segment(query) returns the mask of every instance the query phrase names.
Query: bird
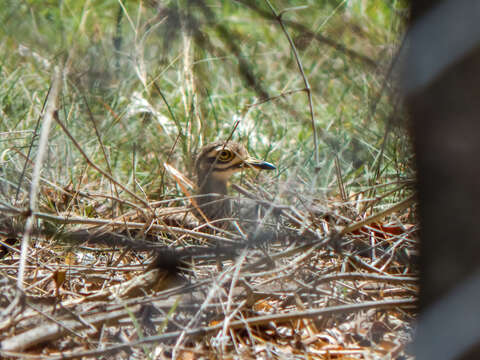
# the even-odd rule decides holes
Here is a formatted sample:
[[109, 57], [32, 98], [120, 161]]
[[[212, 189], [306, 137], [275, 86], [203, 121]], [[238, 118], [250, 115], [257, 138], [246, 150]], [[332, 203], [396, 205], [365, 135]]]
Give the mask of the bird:
[[[203, 223], [208, 223], [218, 228], [231, 229], [229, 218], [235, 217], [255, 223], [258, 204], [254, 201], [249, 199], [233, 200], [228, 196], [228, 182], [233, 175], [245, 169], [272, 170], [277, 169], [273, 164], [250, 156], [246, 148], [243, 144], [233, 141], [217, 141], [208, 144], [201, 148], [194, 162], [194, 171], [196, 178], [196, 196], [191, 198], [191, 206], [164, 207], [155, 209], [154, 216], [144, 220], [142, 214], [139, 218], [135, 218], [135, 213], [122, 215], [122, 220], [150, 224], [152, 220], [163, 225], [193, 229], [201, 227]], [[130, 241], [131, 236], [137, 238], [152, 239], [150, 235], [134, 229], [125, 231], [110, 230], [105, 227], [94, 227], [69, 231], [61, 234], [63, 238], [73, 242], [88, 241], [91, 245], [96, 243], [110, 246], [115, 245], [133, 247], [138, 247], [140, 243], [134, 243]]]
[[271, 170], [276, 170], [276, 167], [272, 164], [263, 160], [251, 157], [243, 144], [232, 141], [216, 141], [205, 146], [201, 149], [195, 160], [195, 168], [197, 191], [196, 204], [201, 212], [206, 216], [208, 220], [217, 220], [234, 215], [234, 207], [230, 199], [226, 196], [228, 193], [228, 182], [233, 175], [245, 169]]
[[[63, 229], [59, 232], [57, 228], [45, 221], [44, 227], [39, 233], [49, 236], [54, 236], [65, 243], [76, 244], [102, 245], [120, 247], [143, 251], [151, 251], [155, 252], [155, 258], [147, 268], [145, 275], [139, 282], [133, 283], [127, 282], [127, 286], [120, 287], [96, 294], [91, 298], [100, 299], [111, 299], [114, 290], [117, 297], [127, 297], [136, 296], [151, 288], [157, 290], [165, 287], [167, 282], [175, 284], [181, 283], [178, 276], [180, 266], [185, 267], [185, 259], [200, 257], [205, 260], [208, 255], [218, 261], [222, 258], [234, 258], [237, 254], [237, 250], [244, 245], [239, 243], [219, 244], [212, 246], [185, 246], [179, 249], [165, 245], [155, 246], [156, 234], [144, 233], [137, 228], [133, 229], [127, 229], [109, 228], [108, 226], [83, 228], [71, 231]], [[197, 225], [205, 220], [209, 222], [217, 221], [215, 225], [230, 229], [228, 220], [222, 224], [221, 219], [237, 216], [241, 217], [245, 216], [245, 212], [255, 201], [242, 199], [246, 201], [235, 201], [235, 207], [228, 195], [228, 182], [233, 175], [245, 169], [276, 170], [274, 165], [266, 161], [250, 156], [244, 144], [232, 141], [216, 141], [201, 148], [194, 163], [194, 172], [196, 176], [196, 196], [192, 198], [192, 206], [162, 208], [154, 217], [160, 217], [165, 216], [162, 223], [169, 225], [168, 215], [162, 210], [184, 212], [184, 224], [179, 223], [177, 215], [174, 226], [191, 227], [187, 224], [193, 216]], [[16, 233], [17, 229], [13, 229], [11, 233]], [[236, 213], [234, 209], [243, 211]], [[262, 226], [256, 226], [257, 231]]]

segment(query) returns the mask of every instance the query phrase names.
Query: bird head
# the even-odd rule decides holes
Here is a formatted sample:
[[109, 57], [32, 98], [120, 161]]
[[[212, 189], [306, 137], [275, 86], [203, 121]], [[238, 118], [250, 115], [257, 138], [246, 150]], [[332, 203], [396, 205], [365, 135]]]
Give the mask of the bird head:
[[238, 143], [231, 141], [219, 141], [205, 146], [201, 151], [196, 160], [195, 165], [197, 176], [197, 181], [199, 184], [210, 179], [226, 183], [232, 175], [246, 168], [252, 168], [262, 170], [276, 170], [275, 166], [265, 161], [251, 157], [245, 147]]

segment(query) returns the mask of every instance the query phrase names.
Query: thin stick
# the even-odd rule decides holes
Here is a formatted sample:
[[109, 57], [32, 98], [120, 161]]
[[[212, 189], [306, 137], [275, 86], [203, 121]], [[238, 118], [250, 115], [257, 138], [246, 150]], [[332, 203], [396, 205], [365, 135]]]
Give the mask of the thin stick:
[[[361, 303], [336, 306], [319, 309], [292, 312], [284, 314], [279, 314], [260, 316], [231, 322], [229, 328], [234, 329], [244, 328], [247, 326], [251, 326], [267, 324], [272, 321], [285, 322], [303, 319], [311, 319], [333, 315], [355, 313], [372, 309], [379, 310], [386, 310], [405, 307], [412, 307], [416, 306], [416, 299], [392, 299], [394, 300], [374, 301]], [[128, 343], [112, 346], [101, 349], [90, 350], [77, 352], [63, 353], [59, 356], [51, 356], [47, 358], [50, 360], [71, 359], [83, 357], [90, 357], [105, 354], [112, 354], [122, 350], [130, 350], [132, 347], [150, 343], [156, 343], [170, 339], [175, 339], [184, 334], [187, 336], [202, 336], [222, 330], [223, 322], [212, 326], [196, 328], [191, 330], [177, 331], [148, 337]], [[4, 352], [6, 355], [12, 353]]]
[[406, 208], [407, 208], [415, 202], [415, 195], [413, 195], [385, 210], [381, 212], [371, 216], [366, 219], [352, 224], [343, 228], [340, 233], [342, 235], [352, 232], [372, 223], [375, 222], [388, 215], [395, 212], [398, 212]]
[[[285, 24], [299, 33], [315, 40], [322, 44], [326, 45], [344, 54], [354, 60], [361, 62], [372, 70], [375, 70], [378, 66], [377, 62], [369, 57], [349, 48], [342, 44], [309, 29], [304, 25], [300, 23], [289, 20], [285, 20]], [[268, 20], [272, 17], [269, 13], [258, 6], [258, 2], [254, 2], [249, 0], [235, 0], [238, 2], [253, 10], [258, 14]], [[304, 8], [300, 6], [292, 9]]]
[[[95, 119], [91, 110], [88, 102], [84, 94], [82, 92], [82, 95], [84, 102], [86, 106], [88, 117], [90, 120], [92, 124], [95, 131], [96, 136], [106, 163], [109, 174], [113, 177], [113, 175], [111, 167], [108, 156], [99, 131], [95, 121]], [[112, 182], [114, 192], [116, 197], [119, 198], [119, 195], [117, 187], [114, 182], [113, 184]], [[122, 209], [122, 203], [120, 203], [120, 209]], [[113, 208], [112, 211], [113, 213]]]
[[141, 203], [148, 208], [149, 206], [148, 202], [138, 196], [130, 190], [125, 186], [116, 180], [109, 174], [93, 162], [84, 151], [80, 145], [69, 131], [63, 122], [57, 117], [55, 117], [56, 122], [58, 123], [64, 132], [70, 139], [89, 165], [91, 166], [100, 173], [113, 183], [119, 187]]
[[293, 53], [300, 73], [303, 79], [305, 87], [304, 89], [307, 93], [309, 105], [312, 126], [314, 145], [314, 152], [315, 166], [317, 167], [319, 163], [318, 152], [317, 129], [316, 131], [314, 112], [313, 107], [313, 103], [310, 85], [304, 71], [303, 66], [297, 51], [295, 45], [284, 24], [282, 20], [282, 17], [286, 10], [282, 11], [278, 15], [274, 8], [271, 4], [269, 0], [265, 0], [267, 4], [270, 8], [274, 16], [279, 23], [282, 29], [286, 36], [291, 48]]
[[37, 156], [34, 166], [29, 197], [29, 207], [28, 214], [22, 239], [19, 267], [17, 278], [17, 287], [22, 290], [28, 249], [31, 235], [36, 217], [35, 213], [37, 205], [37, 198], [40, 179], [40, 175], [47, 150], [49, 133], [57, 108], [59, 94], [60, 94], [62, 74], [60, 68], [56, 67], [52, 79], [51, 89], [47, 96], [46, 106], [41, 129]]
[[[33, 136], [29, 146], [27, 154], [25, 157], [25, 161], [18, 183], [15, 196], [15, 203], [17, 202], [21, 187], [25, 174], [27, 166], [30, 162], [30, 155], [35, 141], [37, 137], [37, 133], [40, 125], [41, 115], [40, 115], [37, 120], [36, 124], [35, 129], [33, 132]], [[43, 103], [41, 114], [44, 114], [45, 107], [46, 107], [50, 92], [52, 90], [50, 86], [47, 94], [44, 104]], [[22, 156], [23, 156], [23, 154], [19, 152]]]
[[[132, 222], [116, 221], [92, 218], [78, 217], [73, 217], [67, 218], [44, 213], [35, 212], [34, 215], [39, 218], [63, 224], [84, 224], [112, 226], [128, 226], [129, 229], [141, 229], [145, 228], [145, 223]], [[221, 242], [230, 243], [235, 243], [235, 240], [231, 240], [223, 237], [182, 228], [165, 225], [154, 225], [149, 226], [150, 230], [162, 231], [176, 233], [180, 233]], [[95, 234], [92, 230], [91, 234], [93, 239], [95, 238]], [[64, 234], [68, 239], [68, 232]], [[236, 237], [237, 241], [242, 238]]]

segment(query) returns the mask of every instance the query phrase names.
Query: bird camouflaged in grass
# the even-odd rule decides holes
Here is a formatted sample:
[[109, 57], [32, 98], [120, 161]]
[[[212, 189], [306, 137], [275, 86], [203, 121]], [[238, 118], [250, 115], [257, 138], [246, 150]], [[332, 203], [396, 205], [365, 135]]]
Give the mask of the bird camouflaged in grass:
[[[262, 243], [271, 239], [271, 235], [266, 234], [269, 230], [263, 232], [263, 226], [257, 221], [258, 205], [256, 201], [248, 199], [235, 200], [228, 197], [227, 184], [232, 175], [245, 169], [252, 168], [262, 170], [276, 170], [275, 166], [265, 161], [251, 157], [243, 145], [232, 141], [217, 141], [203, 147], [196, 158], [194, 170], [196, 174], [197, 195], [192, 202], [192, 206], [157, 209], [155, 217], [161, 220], [163, 224], [192, 228], [193, 223], [197, 226], [206, 222], [229, 230], [234, 229], [232, 218], [245, 224], [248, 240], [253, 242], [262, 237]], [[179, 265], [183, 259], [206, 254], [231, 258], [236, 256], [236, 249], [246, 244], [233, 244], [199, 248], [192, 246], [178, 250], [167, 246], [156, 246], [149, 241], [156, 238], [154, 233], [143, 234], [135, 229], [117, 231], [109, 230], [105, 227], [95, 227], [57, 234], [55, 229], [46, 229], [46, 233], [52, 234], [72, 244], [84, 243], [126, 247], [137, 250], [152, 250], [156, 252], [156, 258], [148, 270], [162, 269], [172, 276], [176, 276]], [[150, 242], [142, 241], [139, 235]], [[166, 215], [169, 210], [174, 216]], [[153, 277], [152, 282], [157, 281], [157, 277]]]
[[197, 178], [197, 197], [195, 202], [198, 207], [196, 214], [197, 218], [200, 211], [205, 215], [208, 220], [217, 220], [234, 216], [251, 217], [243, 211], [236, 211], [237, 208], [247, 207], [246, 203], [233, 203], [231, 199], [227, 197], [228, 191], [227, 184], [232, 175], [245, 169], [251, 168], [262, 170], [276, 170], [275, 166], [265, 161], [251, 157], [246, 149], [242, 144], [231, 141], [218, 141], [204, 146], [197, 157], [195, 163], [195, 171]]
[[[192, 200], [192, 206], [157, 208], [153, 220], [165, 225], [193, 229], [199, 227], [206, 222], [216, 227], [231, 228], [231, 218], [251, 223], [257, 221], [258, 205], [253, 199], [231, 199], [228, 195], [228, 182], [231, 177], [244, 169], [275, 170], [275, 166], [265, 161], [251, 157], [246, 149], [242, 144], [232, 141], [218, 141], [206, 145], [199, 152], [195, 161], [194, 170], [196, 175], [197, 195]], [[127, 233], [123, 231], [119, 233], [101, 228], [96, 227], [87, 229], [83, 229], [63, 234], [67, 239], [82, 239], [91, 243], [103, 243], [111, 246], [124, 240], [129, 243], [127, 238], [131, 235], [137, 236], [139, 232], [134, 230]], [[139, 221], [123, 216], [124, 221]]]

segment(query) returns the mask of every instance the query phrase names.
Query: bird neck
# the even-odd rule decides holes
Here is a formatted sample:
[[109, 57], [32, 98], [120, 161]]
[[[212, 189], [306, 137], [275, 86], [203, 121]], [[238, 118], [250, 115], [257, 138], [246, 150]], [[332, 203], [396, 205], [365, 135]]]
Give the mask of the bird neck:
[[217, 178], [213, 176], [208, 176], [207, 178], [203, 178], [198, 180], [198, 195], [214, 194], [227, 195], [227, 186], [226, 181]]
[[218, 219], [226, 216], [228, 212], [228, 199], [222, 199], [222, 197], [207, 194], [212, 194], [227, 195], [227, 186], [226, 181], [210, 176], [210, 177], [198, 179], [198, 195], [205, 195], [197, 198], [197, 203], [209, 219]]

